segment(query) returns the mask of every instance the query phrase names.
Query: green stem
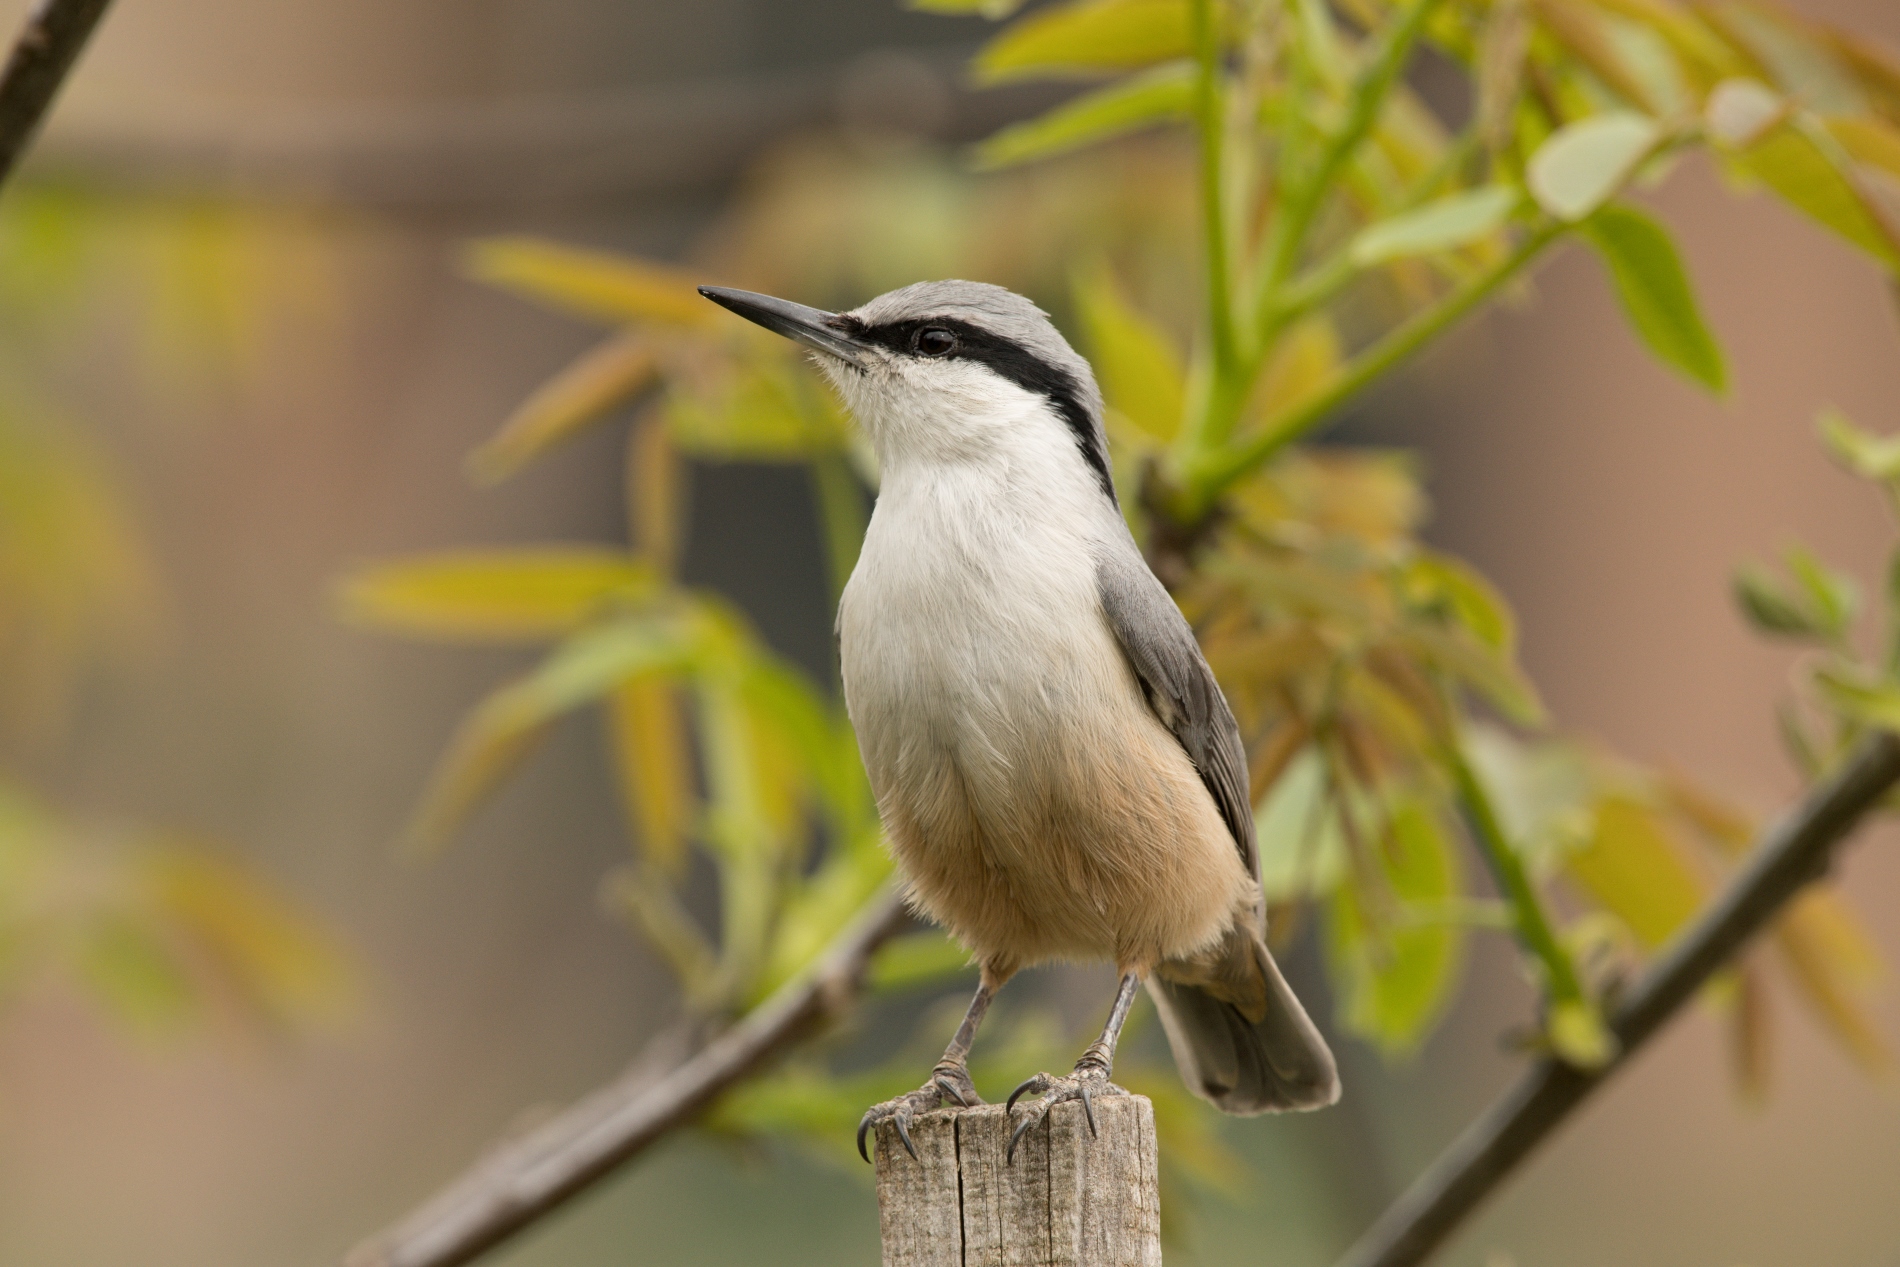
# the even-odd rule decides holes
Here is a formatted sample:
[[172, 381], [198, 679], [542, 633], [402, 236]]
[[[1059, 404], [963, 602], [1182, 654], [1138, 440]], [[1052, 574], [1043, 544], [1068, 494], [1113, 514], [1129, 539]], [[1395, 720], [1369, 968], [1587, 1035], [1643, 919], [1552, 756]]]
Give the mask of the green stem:
[[1512, 907], [1514, 929], [1519, 942], [1542, 966], [1549, 999], [1558, 1002], [1582, 1002], [1587, 1000], [1581, 980], [1572, 961], [1559, 942], [1538, 895], [1518, 855], [1505, 836], [1488, 795], [1454, 739], [1445, 746], [1444, 759], [1453, 776], [1460, 804], [1472, 830], [1473, 837], [1505, 900]]
[[1382, 34], [1380, 41], [1351, 90], [1346, 117], [1321, 150], [1317, 166], [1294, 188], [1289, 189], [1271, 227], [1260, 282], [1258, 305], [1261, 327], [1266, 329], [1269, 312], [1276, 306], [1277, 293], [1294, 266], [1313, 221], [1336, 182], [1337, 175], [1367, 137], [1424, 24], [1441, 0], [1414, 0]]
[[1259, 432], [1243, 443], [1211, 452], [1183, 472], [1184, 508], [1191, 520], [1208, 514], [1221, 494], [1288, 444], [1308, 434], [1353, 397], [1425, 346], [1478, 306], [1559, 238], [1565, 226], [1553, 223], [1539, 228], [1504, 259], [1432, 307], [1396, 328], [1356, 358], [1329, 386], [1266, 421]]
[[[1225, 122], [1219, 31], [1213, 8], [1215, 0], [1192, 0], [1193, 33], [1199, 69], [1195, 95], [1195, 111], [1200, 153], [1199, 173], [1210, 334], [1216, 395], [1232, 380], [1239, 360], [1230, 283], [1229, 239], [1226, 221], [1226, 188], [1224, 172]], [[1215, 409], [1202, 409], [1197, 428], [1205, 436], [1205, 423], [1219, 414]]]

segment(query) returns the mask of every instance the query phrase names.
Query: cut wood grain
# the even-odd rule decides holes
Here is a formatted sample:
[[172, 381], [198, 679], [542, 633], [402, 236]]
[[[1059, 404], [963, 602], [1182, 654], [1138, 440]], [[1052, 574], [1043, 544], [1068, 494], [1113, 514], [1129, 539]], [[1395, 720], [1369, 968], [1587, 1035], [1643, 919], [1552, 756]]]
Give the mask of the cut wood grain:
[[1080, 1104], [1059, 1104], [1019, 1145], [1013, 1164], [1006, 1161], [1010, 1122], [1002, 1105], [922, 1114], [910, 1127], [918, 1158], [912, 1159], [889, 1123], [879, 1124], [875, 1149], [884, 1267], [1158, 1267], [1161, 1262], [1156, 1143], [1151, 1102], [1142, 1096], [1120, 1096], [1095, 1100], [1098, 1136], [1092, 1138]]

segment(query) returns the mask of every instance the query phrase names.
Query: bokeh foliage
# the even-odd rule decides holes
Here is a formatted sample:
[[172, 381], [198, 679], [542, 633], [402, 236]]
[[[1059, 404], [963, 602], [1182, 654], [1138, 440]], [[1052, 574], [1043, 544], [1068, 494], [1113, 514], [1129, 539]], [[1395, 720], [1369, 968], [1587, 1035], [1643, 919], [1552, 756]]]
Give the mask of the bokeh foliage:
[[[1015, 16], [972, 62], [978, 83], [1064, 78], [1084, 85], [1051, 113], [1010, 127], [954, 160], [915, 144], [870, 157], [811, 139], [769, 156], [690, 270], [524, 238], [476, 243], [467, 262], [473, 276], [612, 329], [607, 339], [539, 389], [470, 460], [477, 479], [499, 480], [584, 428], [628, 416], [628, 544], [473, 551], [376, 565], [344, 585], [356, 620], [419, 637], [545, 644], [542, 662], [480, 703], [449, 747], [409, 831], [415, 844], [440, 845], [562, 714], [598, 711], [626, 794], [632, 857], [605, 892], [679, 975], [684, 1006], [711, 1027], [726, 1023], [807, 962], [888, 878], [874, 813], [836, 692], [783, 662], [721, 598], [682, 586], [676, 574], [686, 461], [798, 463], [807, 469], [835, 584], [850, 572], [876, 471], [837, 403], [793, 348], [698, 301], [692, 284], [717, 280], [840, 308], [919, 277], [966, 275], [1035, 295], [1096, 364], [1107, 399], [1116, 477], [1138, 538], [1192, 620], [1247, 736], [1275, 937], [1317, 921], [1340, 1026], [1399, 1059], [1424, 1041], [1456, 993], [1472, 935], [1512, 936], [1540, 999], [1525, 1044], [1587, 1067], [1612, 1054], [1602, 1008], [1617, 984], [1694, 914], [1756, 833], [1755, 821], [1679, 772], [1648, 770], [1556, 731], [1516, 659], [1514, 619], [1503, 597], [1467, 564], [1419, 542], [1427, 501], [1407, 455], [1311, 443], [1338, 409], [1573, 238], [1602, 260], [1636, 337], [1669, 369], [1719, 395], [1729, 370], [1666, 225], [1630, 198], [1695, 153], [1794, 206], [1891, 274], [1900, 260], [1889, 200], [1900, 179], [1900, 68], [1873, 46], [1763, 4], [1601, 0], [1071, 0]], [[1737, 584], [1750, 620], [1815, 645], [1818, 658], [1784, 724], [1805, 777], [1830, 771], [1860, 727], [1900, 725], [1900, 640], [1870, 659], [1853, 653], [1854, 586], [1797, 552], [1784, 579], [1748, 570]], [[1762, 1091], [1770, 961], [1856, 1060], [1884, 1074], [1893, 1057], [1864, 1007], [1876, 956], [1846, 905], [1817, 888], [1709, 995], [1732, 1034], [1740, 1085]], [[733, 1092], [712, 1113], [716, 1127], [822, 1138], [835, 1156], [863, 1105], [912, 1085], [949, 1023], [933, 1012], [911, 1050], [890, 1065], [839, 1078], [822, 1052]], [[1047, 1021], [1028, 1014], [987, 1037], [974, 1066], [982, 1083], [1063, 1059]], [[933, 932], [890, 945], [873, 976], [882, 991], [940, 986], [964, 961]], [[1214, 1156], [1206, 1121], [1166, 1074], [1128, 1073], [1155, 1094], [1176, 1164]], [[1834, 419], [1827, 433], [1847, 464], [1889, 489], [1900, 488], [1900, 448]], [[1406, 77], [1423, 48], [1463, 76], [1467, 108], [1435, 111]], [[1013, 17], [1012, 0], [916, 0], [921, 9]], [[695, 854], [717, 874], [718, 910], [690, 909]]]
[[175, 401], [179, 417], [195, 412], [186, 400], [253, 370], [262, 299], [285, 292], [304, 298], [311, 236], [216, 203], [114, 198], [57, 183], [11, 185], [0, 207], [0, 1008], [52, 982], [77, 990], [139, 1035], [168, 1035], [186, 1022], [222, 1019], [287, 1034], [347, 1016], [356, 990], [347, 954], [336, 937], [241, 861], [242, 851], [196, 833], [100, 816], [59, 804], [39, 786], [56, 780], [70, 737], [69, 718], [85, 694], [158, 668], [170, 625], [165, 583], [126, 478], [113, 461], [116, 439], [154, 418], [98, 420], [81, 382], [98, 379], [97, 366], [74, 364], [74, 348], [98, 348], [104, 323], [128, 339], [134, 379], [151, 402]]

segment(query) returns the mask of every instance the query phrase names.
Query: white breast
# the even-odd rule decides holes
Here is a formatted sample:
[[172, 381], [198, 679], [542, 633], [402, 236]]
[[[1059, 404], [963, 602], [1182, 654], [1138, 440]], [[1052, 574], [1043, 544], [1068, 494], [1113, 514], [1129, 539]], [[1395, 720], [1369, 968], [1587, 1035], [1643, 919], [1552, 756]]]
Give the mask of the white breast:
[[992, 963], [1102, 957], [1142, 965], [1204, 945], [1226, 927], [1251, 890], [1236, 848], [1184, 751], [1151, 712], [1100, 607], [1096, 560], [1104, 548], [1132, 549], [1117, 515], [1061, 426], [1023, 427], [1006, 443], [927, 461], [888, 461], [864, 549], [839, 607], [840, 654], [847, 704], [890, 837], [920, 904]]

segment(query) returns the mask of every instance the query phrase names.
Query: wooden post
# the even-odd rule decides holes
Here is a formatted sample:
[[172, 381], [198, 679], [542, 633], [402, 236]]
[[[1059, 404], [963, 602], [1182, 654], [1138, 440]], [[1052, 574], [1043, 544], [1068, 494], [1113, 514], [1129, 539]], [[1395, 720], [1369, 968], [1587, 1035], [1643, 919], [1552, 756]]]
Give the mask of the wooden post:
[[1098, 1137], [1092, 1138], [1080, 1103], [1059, 1104], [1019, 1145], [1013, 1163], [1005, 1164], [1010, 1125], [1002, 1105], [921, 1114], [909, 1128], [919, 1157], [913, 1161], [888, 1121], [877, 1128], [875, 1155], [884, 1267], [1157, 1267], [1161, 1264], [1156, 1142], [1151, 1101], [1132, 1094], [1095, 1100]]

